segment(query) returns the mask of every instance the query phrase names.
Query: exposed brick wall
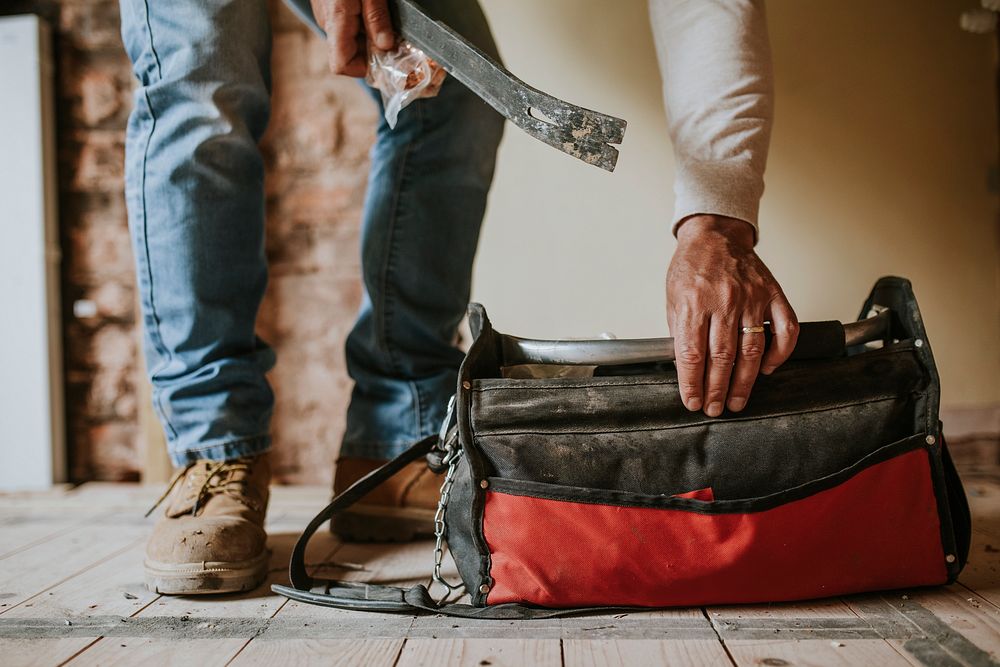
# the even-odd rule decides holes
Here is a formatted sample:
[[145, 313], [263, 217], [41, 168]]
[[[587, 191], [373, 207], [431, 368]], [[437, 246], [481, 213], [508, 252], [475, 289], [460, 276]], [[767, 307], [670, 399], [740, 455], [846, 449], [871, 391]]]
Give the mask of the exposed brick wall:
[[[137, 343], [134, 311], [135, 287], [123, 196], [124, 129], [130, 106], [131, 72], [118, 35], [118, 9], [115, 1], [60, 2], [55, 27], [60, 198], [63, 262], [63, 285], [70, 476], [74, 479], [129, 479], [138, 477], [139, 469], [135, 361]], [[88, 300], [96, 305], [96, 312], [74, 316], [72, 303]]]
[[[358, 225], [367, 171], [367, 152], [374, 138], [375, 110], [357, 82], [329, 75], [323, 45], [276, 0], [270, 0], [274, 41], [274, 91], [272, 121], [262, 146], [267, 165], [267, 249], [272, 275], [258, 324], [262, 336], [275, 346], [280, 361], [270, 377], [277, 395], [274, 431], [277, 477], [288, 482], [328, 482], [351, 383], [345, 373], [342, 346], [360, 299], [358, 272]], [[131, 103], [133, 78], [119, 38], [118, 5], [115, 0], [62, 0], [55, 3], [59, 143], [68, 419], [72, 479], [135, 479], [141, 467], [136, 391], [136, 350], [135, 283], [123, 196], [123, 134]], [[97, 307], [75, 313], [73, 303], [90, 301]]]
[[270, 280], [259, 320], [260, 334], [276, 348], [279, 362], [270, 377], [277, 395], [273, 425], [276, 470], [281, 479], [292, 482], [331, 482], [332, 464], [344, 426], [344, 418], [351, 385], [344, 366], [343, 345], [360, 303], [359, 224], [368, 170], [368, 151], [375, 137], [376, 113], [374, 105], [358, 81], [329, 74], [324, 43], [304, 27], [278, 0], [271, 0], [274, 33], [273, 52], [273, 101], [271, 123], [262, 145], [267, 165], [267, 250], [270, 266]]

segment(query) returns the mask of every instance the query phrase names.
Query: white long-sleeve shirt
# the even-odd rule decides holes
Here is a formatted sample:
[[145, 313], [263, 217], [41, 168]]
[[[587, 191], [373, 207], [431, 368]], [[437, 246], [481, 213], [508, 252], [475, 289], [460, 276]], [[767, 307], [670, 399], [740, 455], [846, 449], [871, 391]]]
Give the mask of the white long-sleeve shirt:
[[663, 82], [668, 125], [676, 159], [674, 232], [681, 221], [694, 214], [714, 214], [740, 219], [752, 224], [757, 234], [759, 202], [764, 188], [764, 175], [773, 115], [773, 77], [763, 0], [649, 0], [650, 15]]

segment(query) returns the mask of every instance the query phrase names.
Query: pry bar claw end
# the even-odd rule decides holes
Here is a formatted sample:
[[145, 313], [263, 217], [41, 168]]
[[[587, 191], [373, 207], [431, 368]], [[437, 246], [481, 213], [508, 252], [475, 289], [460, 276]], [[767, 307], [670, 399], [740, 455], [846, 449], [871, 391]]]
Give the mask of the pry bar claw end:
[[399, 34], [425, 52], [447, 71], [505, 117], [530, 135], [586, 163], [612, 172], [615, 168], [619, 151], [610, 144], [621, 144], [626, 127], [625, 120], [570, 104], [526, 84], [445, 24], [433, 19], [413, 0], [393, 0], [393, 14]]

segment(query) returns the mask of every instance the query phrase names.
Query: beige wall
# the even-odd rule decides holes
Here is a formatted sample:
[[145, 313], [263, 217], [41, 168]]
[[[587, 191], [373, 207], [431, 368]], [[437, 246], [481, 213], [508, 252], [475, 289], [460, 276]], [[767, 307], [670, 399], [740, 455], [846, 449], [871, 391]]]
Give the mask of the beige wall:
[[[802, 319], [852, 319], [876, 277], [890, 273], [909, 277], [915, 285], [943, 378], [945, 405], [958, 406], [1000, 402], [1000, 318], [997, 199], [987, 182], [997, 152], [992, 38], [960, 32], [957, 15], [976, 2], [824, 0], [772, 0], [768, 6], [777, 80], [777, 115], [762, 211], [760, 253], [776, 275]], [[673, 200], [670, 186], [673, 170], [645, 1], [554, 0], [538, 3], [483, 0], [508, 66], [530, 83], [569, 101], [626, 118], [630, 122], [617, 171], [612, 175], [577, 162], [508, 127], [481, 246], [474, 291], [501, 330], [536, 336], [592, 336], [609, 329], [621, 337], [665, 335], [663, 278], [674, 244], [668, 230]]]

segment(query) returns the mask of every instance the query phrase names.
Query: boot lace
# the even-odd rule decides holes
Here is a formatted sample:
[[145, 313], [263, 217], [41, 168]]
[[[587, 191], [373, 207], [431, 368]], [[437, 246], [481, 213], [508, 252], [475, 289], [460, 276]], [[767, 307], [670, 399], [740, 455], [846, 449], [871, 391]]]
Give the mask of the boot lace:
[[197, 516], [200, 509], [215, 495], [226, 495], [248, 506], [256, 511], [262, 511], [260, 503], [246, 493], [247, 481], [252, 461], [249, 457], [228, 461], [198, 461], [178, 470], [171, 479], [166, 489], [144, 516], [149, 517], [162, 503], [181, 480], [186, 478], [194, 498], [192, 514]]

